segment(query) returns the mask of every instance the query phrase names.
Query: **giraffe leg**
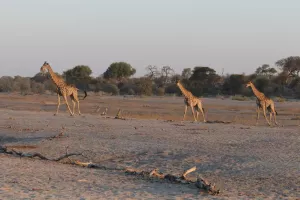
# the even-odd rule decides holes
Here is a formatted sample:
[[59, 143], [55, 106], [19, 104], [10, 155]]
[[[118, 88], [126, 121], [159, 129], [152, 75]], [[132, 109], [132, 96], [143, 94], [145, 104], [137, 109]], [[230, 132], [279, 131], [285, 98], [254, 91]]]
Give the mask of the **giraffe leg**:
[[271, 126], [271, 125], [266, 116], [266, 107], [265, 103], [262, 107], [263, 109], [263, 113], [266, 120], [269, 126]]
[[60, 105], [60, 95], [58, 93], [57, 96], [58, 100], [56, 113], [53, 115], [56, 116], [58, 114]]
[[81, 114], [80, 109], [79, 100], [77, 100], [78, 112], [80, 116]]
[[73, 98], [72, 100], [73, 106], [73, 116], [75, 114], [75, 110], [76, 102]]
[[278, 125], [278, 123], [276, 119], [276, 111], [274, 109], [274, 113], [273, 111], [275, 125]]
[[275, 125], [278, 125], [276, 118], [276, 113], [274, 104], [271, 105], [271, 110], [274, 116], [274, 119]]
[[77, 104], [78, 110], [79, 115], [81, 115], [79, 103], [79, 100], [77, 94], [74, 96], [74, 100], [75, 100]]
[[260, 113], [260, 109], [261, 108], [257, 107], [257, 112], [256, 125], [258, 125], [258, 122]]
[[202, 107], [202, 105], [200, 110], [202, 114], [203, 118], [203, 122], [207, 123], [206, 122], [204, 111]]
[[205, 116], [203, 109], [201, 109], [201, 111], [203, 118], [203, 122], [207, 123], [205, 122], [207, 122]]
[[74, 115], [71, 111], [67, 98], [66, 94], [65, 96], [64, 94], [64, 99], [65, 101], [70, 114], [72, 117]]
[[185, 105], [185, 108], [183, 117], [182, 121], [186, 120], [185, 119], [186, 114], [187, 110], [187, 105]]
[[202, 114], [203, 118], [203, 122], [206, 122], [205, 115], [203, 110], [202, 105], [199, 105], [198, 103], [198, 110], [200, 110]]
[[191, 106], [192, 113], [194, 118], [194, 122], [197, 122], [195, 115], [194, 108], [191, 104], [190, 108]]

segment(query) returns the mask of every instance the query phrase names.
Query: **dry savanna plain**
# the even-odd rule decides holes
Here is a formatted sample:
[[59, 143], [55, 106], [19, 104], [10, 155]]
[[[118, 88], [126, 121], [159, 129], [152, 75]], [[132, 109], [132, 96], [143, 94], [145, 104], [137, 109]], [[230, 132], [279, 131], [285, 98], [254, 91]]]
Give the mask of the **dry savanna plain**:
[[[91, 93], [86, 99], [80, 102], [82, 116], [69, 116], [65, 105], [61, 106], [60, 113], [54, 117], [57, 99], [56, 95], [36, 95], [0, 94], [0, 147], [0, 199], [300, 199], [300, 102], [294, 101], [276, 102], [278, 126], [268, 126], [262, 114], [256, 127], [255, 122], [255, 100], [237, 101], [231, 99], [203, 98], [208, 123], [203, 123], [201, 114], [199, 123], [192, 122], [191, 110], [188, 110], [186, 121], [182, 122], [184, 107], [183, 97], [163, 97], [101, 96]], [[174, 183], [167, 180], [128, 174], [122, 169], [133, 169], [145, 171], [157, 169], [160, 173], [178, 175], [195, 166], [197, 170], [187, 175], [192, 180], [201, 177], [211, 183], [215, 183], [221, 193], [212, 195], [198, 188], [193, 184]], [[84, 163], [93, 163], [103, 167], [91, 168], [75, 165], [77, 161]], [[53, 159], [72, 153], [79, 154], [57, 161]], [[44, 160], [37, 157], [30, 157], [34, 152], [51, 160]], [[121, 119], [114, 118], [119, 109], [121, 109]], [[100, 115], [108, 107], [107, 116]]]

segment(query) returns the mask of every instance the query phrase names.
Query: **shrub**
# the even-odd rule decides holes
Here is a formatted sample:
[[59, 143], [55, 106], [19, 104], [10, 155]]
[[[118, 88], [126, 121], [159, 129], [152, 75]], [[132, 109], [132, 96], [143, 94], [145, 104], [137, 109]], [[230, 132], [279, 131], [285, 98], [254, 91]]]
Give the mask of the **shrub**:
[[131, 87], [128, 91], [128, 95], [135, 95], [135, 92]]
[[300, 84], [297, 86], [296, 86], [295, 90], [296, 98], [299, 98], [300, 100]]
[[51, 81], [53, 80], [46, 80], [44, 83], [44, 89], [49, 91], [53, 93], [56, 93], [57, 89], [57, 86]]
[[14, 81], [12, 77], [6, 76], [4, 76], [0, 78], [0, 92], [9, 92], [13, 91], [13, 83]]
[[45, 92], [45, 86], [43, 84], [33, 81], [31, 81], [31, 90], [33, 93], [37, 93], [41, 94]]
[[137, 86], [131, 83], [123, 83], [121, 87], [120, 88], [120, 94], [127, 94], [132, 93], [130, 94], [135, 94], [137, 90]]
[[180, 94], [181, 93], [179, 89], [176, 84], [172, 84], [168, 85], [165, 89], [165, 93], [170, 94]]
[[234, 95], [236, 96], [232, 96], [232, 100], [243, 101], [247, 101], [250, 99], [247, 97], [239, 95]]
[[165, 88], [160, 87], [162, 88], [157, 88], [156, 91], [156, 95], [160, 96], [164, 96], [165, 92]]
[[287, 100], [285, 98], [281, 97], [275, 97], [274, 100], [276, 102], [285, 102]]
[[30, 78], [26, 78], [18, 76], [17, 75], [14, 79], [13, 86], [13, 91], [18, 91], [22, 93], [20, 94], [26, 94], [31, 91], [31, 87]]
[[119, 90], [117, 86], [118, 85], [107, 83], [105, 84], [103, 84], [101, 88], [101, 90], [107, 93], [111, 93], [113, 95], [119, 95]]
[[137, 93], [140, 95], [144, 95], [148, 96], [152, 95], [152, 80], [148, 78], [140, 78], [136, 80], [137, 89]]

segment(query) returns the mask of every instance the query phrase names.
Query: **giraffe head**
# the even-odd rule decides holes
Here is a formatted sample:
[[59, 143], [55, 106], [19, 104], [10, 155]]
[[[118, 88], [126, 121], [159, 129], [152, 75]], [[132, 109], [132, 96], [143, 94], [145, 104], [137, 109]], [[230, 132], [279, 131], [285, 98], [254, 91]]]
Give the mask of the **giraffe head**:
[[50, 65], [45, 61], [41, 68], [40, 67], [40, 71], [43, 75], [44, 74], [48, 71], [48, 67], [50, 67]]
[[246, 85], [246, 87], [251, 87], [253, 84], [250, 80]]
[[181, 84], [181, 80], [179, 78], [176, 83], [177, 85], [177, 86]]

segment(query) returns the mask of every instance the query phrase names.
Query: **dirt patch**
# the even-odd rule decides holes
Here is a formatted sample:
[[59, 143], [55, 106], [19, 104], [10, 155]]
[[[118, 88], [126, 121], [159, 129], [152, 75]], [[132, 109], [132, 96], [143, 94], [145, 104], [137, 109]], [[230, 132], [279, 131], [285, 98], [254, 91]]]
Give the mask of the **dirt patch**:
[[[188, 176], [195, 179], [197, 174], [211, 182], [223, 185], [222, 192], [214, 199], [296, 199], [299, 195], [299, 180], [298, 176], [299, 156], [299, 120], [291, 118], [299, 115], [299, 110], [292, 109], [299, 105], [295, 102], [274, 103], [283, 114], [277, 116], [280, 126], [269, 127], [262, 116], [256, 127], [255, 101], [239, 102], [228, 100], [204, 99], [204, 104], [207, 109], [207, 118], [211, 123], [203, 123], [200, 115], [200, 122], [194, 123], [191, 112], [187, 113], [186, 121], [181, 122], [184, 109], [183, 99], [170, 97], [162, 98], [127, 98], [91, 96], [81, 103], [83, 116], [70, 117], [63, 105], [58, 116], [52, 116], [56, 108], [52, 106], [44, 106], [43, 101], [56, 102], [56, 95], [42, 95], [38, 96], [11, 98], [3, 98], [0, 104], [1, 109], [0, 120], [4, 123], [0, 128], [0, 145], [28, 153], [36, 152], [50, 159], [54, 159], [69, 152], [79, 153], [85, 151], [85, 157], [77, 157], [73, 158], [86, 163], [90, 162], [112, 168], [123, 168], [128, 167], [148, 172], [154, 169], [158, 168], [161, 173], [179, 175], [185, 170], [195, 166], [197, 170]], [[0, 199], [30, 198], [45, 199], [130, 199], [188, 199], [211, 198], [188, 186], [164, 183], [127, 176], [116, 171], [95, 170], [45, 161], [37, 159], [33, 161], [26, 158], [13, 158], [6, 155], [0, 154], [0, 162], [6, 164], [0, 165]], [[113, 119], [120, 108], [128, 120], [119, 120]], [[100, 116], [101, 112], [95, 113], [95, 108], [108, 109], [107, 117]], [[227, 111], [231, 108], [236, 110]]]

